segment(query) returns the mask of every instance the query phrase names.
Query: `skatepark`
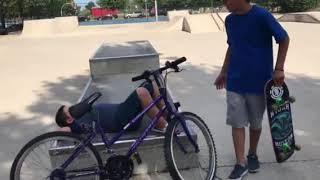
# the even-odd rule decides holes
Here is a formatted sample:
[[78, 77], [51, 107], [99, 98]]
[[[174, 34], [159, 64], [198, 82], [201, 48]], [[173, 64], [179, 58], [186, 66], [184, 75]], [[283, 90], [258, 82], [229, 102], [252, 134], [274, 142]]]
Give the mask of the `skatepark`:
[[[78, 25], [74, 18], [62, 18], [25, 22], [25, 27], [21, 35], [0, 36], [0, 46], [1, 62], [0, 79], [2, 84], [0, 114], [0, 140], [1, 144], [0, 159], [0, 179], [7, 179], [12, 161], [21, 147], [31, 139], [43, 133], [55, 130], [54, 114], [61, 103], [71, 104], [77, 102], [90, 78], [89, 60], [93, 53], [104, 43], [115, 44], [122, 42], [147, 40], [159, 54], [160, 65], [169, 60], [173, 60], [183, 56], [187, 57], [188, 61], [184, 66], [185, 71], [170, 76], [169, 82], [170, 88], [175, 97], [181, 102], [183, 110], [195, 112], [205, 120], [213, 134], [218, 154], [218, 169], [217, 174], [219, 178], [226, 179], [234, 165], [234, 154], [232, 145], [231, 130], [225, 123], [226, 116], [225, 91], [216, 91], [213, 82], [221, 67], [227, 47], [226, 38], [223, 22], [228, 13], [191, 15], [184, 11], [169, 13], [169, 22], [116, 25], [106, 25], [85, 27]], [[294, 127], [297, 142], [302, 145], [302, 151], [298, 152], [288, 161], [282, 164], [276, 163], [272, 147], [267, 118], [263, 121], [263, 132], [259, 146], [259, 158], [262, 163], [262, 167], [259, 173], [246, 175], [245, 179], [301, 179], [314, 180], [319, 179], [320, 158], [319, 109], [320, 71], [319, 52], [320, 32], [320, 18], [318, 12], [275, 15], [290, 35], [291, 41], [285, 68], [286, 72], [286, 81], [292, 94], [298, 101], [292, 105]], [[149, 175], [138, 175], [133, 179], [170, 179], [167, 173], [156, 173]], [[277, 50], [277, 44], [274, 48], [275, 57]]]

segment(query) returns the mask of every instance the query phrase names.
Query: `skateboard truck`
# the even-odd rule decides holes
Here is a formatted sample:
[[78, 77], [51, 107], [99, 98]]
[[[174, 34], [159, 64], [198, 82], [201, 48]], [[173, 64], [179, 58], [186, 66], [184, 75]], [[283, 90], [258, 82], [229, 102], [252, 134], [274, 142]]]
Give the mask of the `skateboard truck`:
[[[281, 161], [285, 159], [286, 159], [286, 153], [290, 152], [291, 148], [287, 143], [286, 143], [282, 145], [282, 148], [283, 152], [279, 153], [279, 157]], [[295, 144], [293, 146], [294, 150], [299, 151], [301, 150], [301, 145]]]

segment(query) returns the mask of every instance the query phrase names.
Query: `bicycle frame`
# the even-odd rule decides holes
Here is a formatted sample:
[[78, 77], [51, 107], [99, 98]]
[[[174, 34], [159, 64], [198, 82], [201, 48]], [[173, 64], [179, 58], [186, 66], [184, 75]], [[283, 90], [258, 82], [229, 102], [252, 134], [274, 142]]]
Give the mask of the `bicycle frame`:
[[[94, 126], [97, 126], [97, 132], [94, 127], [92, 132], [88, 135], [86, 139], [79, 144], [75, 149], [71, 156], [59, 167], [64, 170], [68, 167], [68, 166], [84, 149], [98, 134], [100, 134], [103, 142], [108, 151], [111, 149], [113, 144], [120, 139], [120, 138], [130, 126], [140, 120], [149, 110], [155, 106], [162, 100], [165, 102], [165, 107], [160, 110], [156, 116], [152, 120], [148, 126], [131, 146], [126, 155], [129, 158], [135, 153], [137, 148], [143, 141], [150, 131], [155, 127], [159, 120], [166, 110], [168, 111], [168, 115], [173, 115], [180, 120], [182, 126], [189, 140], [194, 147], [196, 152], [200, 151], [199, 150], [197, 143], [193, 140], [190, 133], [185, 121], [183, 120], [175, 107], [173, 102], [171, 98], [167, 96], [166, 88], [164, 82], [163, 78], [160, 72], [154, 75], [154, 79], [158, 86], [161, 95], [152, 102], [138, 115], [133, 119], [118, 133], [114, 137], [109, 140], [105, 135], [99, 123], [99, 119], [93, 120]], [[94, 166], [91, 171], [92, 171], [84, 174], [70, 176], [69, 178], [74, 178], [83, 176], [96, 175], [104, 173], [105, 172], [98, 172]], [[90, 171], [89, 168], [87, 168], [82, 171]], [[184, 152], [186, 151], [181, 147]], [[81, 171], [80, 169], [76, 171]], [[74, 172], [73, 170], [69, 172]]]

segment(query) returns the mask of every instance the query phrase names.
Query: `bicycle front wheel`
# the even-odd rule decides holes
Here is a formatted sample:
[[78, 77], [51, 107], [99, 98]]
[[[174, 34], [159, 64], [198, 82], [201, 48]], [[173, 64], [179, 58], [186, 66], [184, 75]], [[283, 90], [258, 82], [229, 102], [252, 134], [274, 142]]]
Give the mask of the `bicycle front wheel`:
[[71, 133], [61, 132], [50, 132], [37, 137], [32, 140], [23, 147], [16, 157], [12, 165], [10, 175], [10, 180], [44, 180], [55, 179], [59, 180], [72, 179], [89, 179], [102, 180], [103, 178], [96, 172], [101, 172], [100, 167], [102, 167], [102, 162], [99, 155], [91, 143], [86, 147], [84, 147], [83, 151], [69, 164], [67, 168], [63, 170], [59, 168], [71, 155], [76, 147], [78, 147], [82, 140], [79, 136]]
[[[207, 126], [201, 118], [194, 114], [189, 112], [181, 113], [182, 121], [177, 119], [172, 120], [169, 125], [166, 133], [165, 140], [165, 156], [169, 172], [171, 176], [174, 180], [211, 180], [215, 178], [217, 163], [216, 151], [214, 141], [210, 132]], [[183, 127], [182, 122], [183, 120], [186, 124], [187, 128], [190, 133], [189, 138]]]

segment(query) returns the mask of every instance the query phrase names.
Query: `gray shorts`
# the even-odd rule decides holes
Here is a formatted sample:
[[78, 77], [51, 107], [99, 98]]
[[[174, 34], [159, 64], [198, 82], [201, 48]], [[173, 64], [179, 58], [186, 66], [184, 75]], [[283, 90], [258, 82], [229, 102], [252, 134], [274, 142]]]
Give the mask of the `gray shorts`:
[[234, 92], [228, 91], [227, 92], [227, 124], [235, 128], [242, 128], [248, 126], [248, 124], [250, 124], [250, 128], [255, 129], [260, 129], [262, 126], [262, 121], [265, 109], [265, 99], [263, 95], [247, 94], [239, 94]]

